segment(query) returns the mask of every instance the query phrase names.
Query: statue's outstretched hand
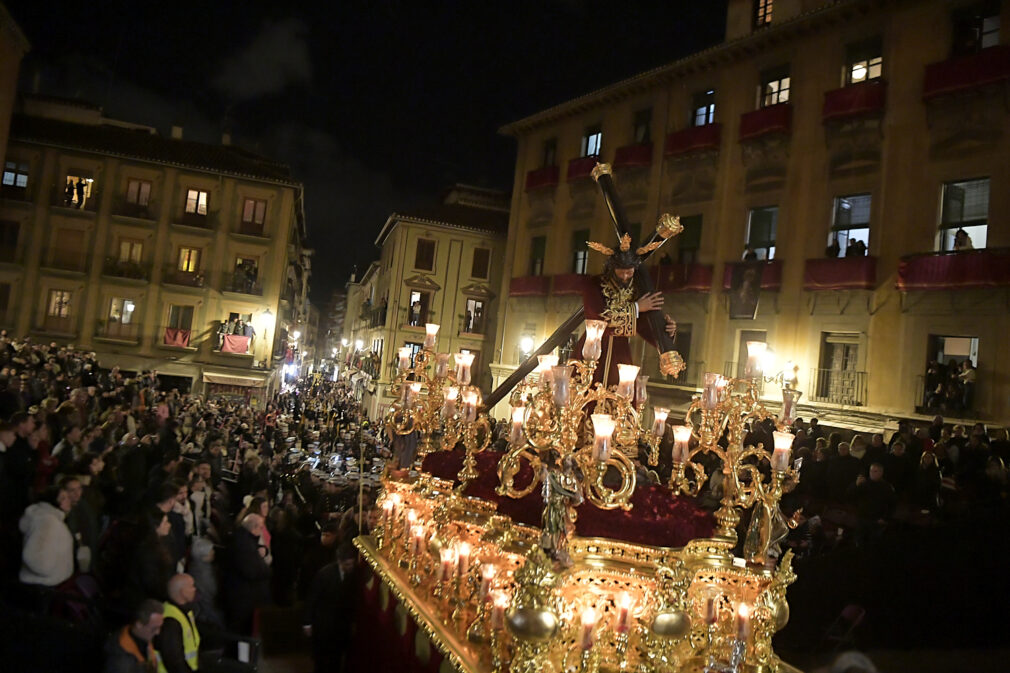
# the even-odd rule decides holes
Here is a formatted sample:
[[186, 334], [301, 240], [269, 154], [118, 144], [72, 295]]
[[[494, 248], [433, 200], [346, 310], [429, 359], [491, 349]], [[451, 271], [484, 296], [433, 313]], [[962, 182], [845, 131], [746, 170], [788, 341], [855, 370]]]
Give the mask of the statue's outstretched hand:
[[660, 292], [644, 293], [636, 302], [638, 307], [639, 313], [642, 313], [659, 309], [663, 306], [664, 298]]

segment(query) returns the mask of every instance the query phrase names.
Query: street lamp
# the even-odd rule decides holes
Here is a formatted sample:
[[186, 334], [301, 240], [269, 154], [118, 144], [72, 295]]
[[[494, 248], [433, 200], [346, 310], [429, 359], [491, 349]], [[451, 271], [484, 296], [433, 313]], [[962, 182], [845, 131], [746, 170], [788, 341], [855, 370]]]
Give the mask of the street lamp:
[[344, 348], [345, 347], [349, 344], [348, 339], [344, 338], [342, 338], [341, 340], [341, 344]]
[[358, 338], [355, 342], [355, 349], [359, 351], [362, 350], [364, 345], [362, 340]]

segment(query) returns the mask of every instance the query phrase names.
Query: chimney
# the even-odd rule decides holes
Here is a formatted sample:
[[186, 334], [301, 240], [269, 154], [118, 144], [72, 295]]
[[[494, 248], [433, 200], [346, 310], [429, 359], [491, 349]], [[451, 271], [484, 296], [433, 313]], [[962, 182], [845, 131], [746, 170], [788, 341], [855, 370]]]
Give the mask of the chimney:
[[173, 125], [171, 128], [171, 138], [177, 140], [183, 140], [183, 127], [181, 126]]
[[230, 146], [232, 142], [232, 138], [230, 132], [222, 132], [221, 144], [225, 146]]

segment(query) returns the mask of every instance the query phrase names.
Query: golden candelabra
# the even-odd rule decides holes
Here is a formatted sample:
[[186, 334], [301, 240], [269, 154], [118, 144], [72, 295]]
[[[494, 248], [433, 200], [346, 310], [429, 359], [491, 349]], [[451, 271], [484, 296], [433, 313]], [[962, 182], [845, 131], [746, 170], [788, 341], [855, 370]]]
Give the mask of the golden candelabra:
[[[621, 381], [610, 387], [593, 381], [600, 352], [600, 340], [606, 324], [601, 321], [586, 320], [585, 360], [572, 360], [560, 367], [555, 356], [541, 356], [541, 366], [516, 387], [511, 396], [512, 418], [508, 449], [498, 464], [499, 494], [521, 499], [540, 484], [544, 492], [545, 506], [541, 546], [557, 558], [564, 559], [566, 542], [575, 519], [575, 507], [585, 499], [600, 509], [631, 509], [630, 499], [636, 485], [636, 463], [640, 444], [648, 448], [648, 463], [656, 465], [660, 441], [665, 431], [666, 409], [656, 408], [656, 422], [650, 431], [642, 429], [642, 414], [647, 399], [646, 386], [647, 377], [638, 375], [639, 367], [619, 364]], [[514, 481], [524, 462], [530, 465], [534, 475], [526, 487], [517, 487]]]
[[[417, 455], [418, 469], [424, 457], [439, 447], [445, 450], [453, 450], [461, 441], [465, 450], [464, 465], [458, 476], [461, 490], [477, 476], [475, 454], [485, 450], [491, 443], [491, 426], [486, 414], [478, 413], [481, 402], [481, 393], [476, 386], [470, 385], [473, 354], [460, 352], [454, 355], [455, 367], [450, 366], [450, 354], [434, 352], [439, 324], [427, 324], [425, 340], [420, 350], [414, 351], [407, 345], [399, 350], [398, 373], [391, 385], [393, 390], [399, 391], [399, 398], [390, 405], [385, 421], [388, 435], [406, 435], [418, 431], [420, 438]], [[441, 442], [436, 442], [436, 436], [441, 436]]]

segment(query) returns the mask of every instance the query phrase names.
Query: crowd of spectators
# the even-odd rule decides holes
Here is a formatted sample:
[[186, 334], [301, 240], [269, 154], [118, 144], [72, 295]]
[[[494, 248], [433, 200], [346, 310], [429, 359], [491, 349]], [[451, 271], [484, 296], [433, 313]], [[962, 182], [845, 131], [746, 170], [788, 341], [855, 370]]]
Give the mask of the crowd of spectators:
[[[349, 621], [327, 622], [318, 597], [340, 591], [357, 556], [349, 540], [375, 522], [369, 473], [372, 459], [385, 453], [344, 384], [316, 381], [274, 396], [261, 410], [236, 401], [208, 399], [163, 389], [156, 371], [134, 374], [102, 368], [93, 354], [51, 344], [38, 344], [0, 334], [0, 433], [0, 571], [3, 577], [2, 599], [34, 614], [70, 616], [99, 611], [107, 636], [106, 671], [150, 670], [156, 658], [161, 670], [187, 672], [198, 651], [203, 670], [228, 667], [221, 654], [231, 642], [254, 633], [257, 611], [267, 605], [292, 606], [302, 601], [308, 606], [304, 622], [320, 657], [338, 657], [349, 636]], [[349, 474], [334, 477], [304, 455], [351, 457]]]
[[967, 358], [959, 363], [953, 360], [944, 365], [934, 360], [929, 363], [925, 376], [923, 405], [927, 412], [937, 412], [951, 414], [970, 413], [973, 408], [977, 371], [971, 360]]

